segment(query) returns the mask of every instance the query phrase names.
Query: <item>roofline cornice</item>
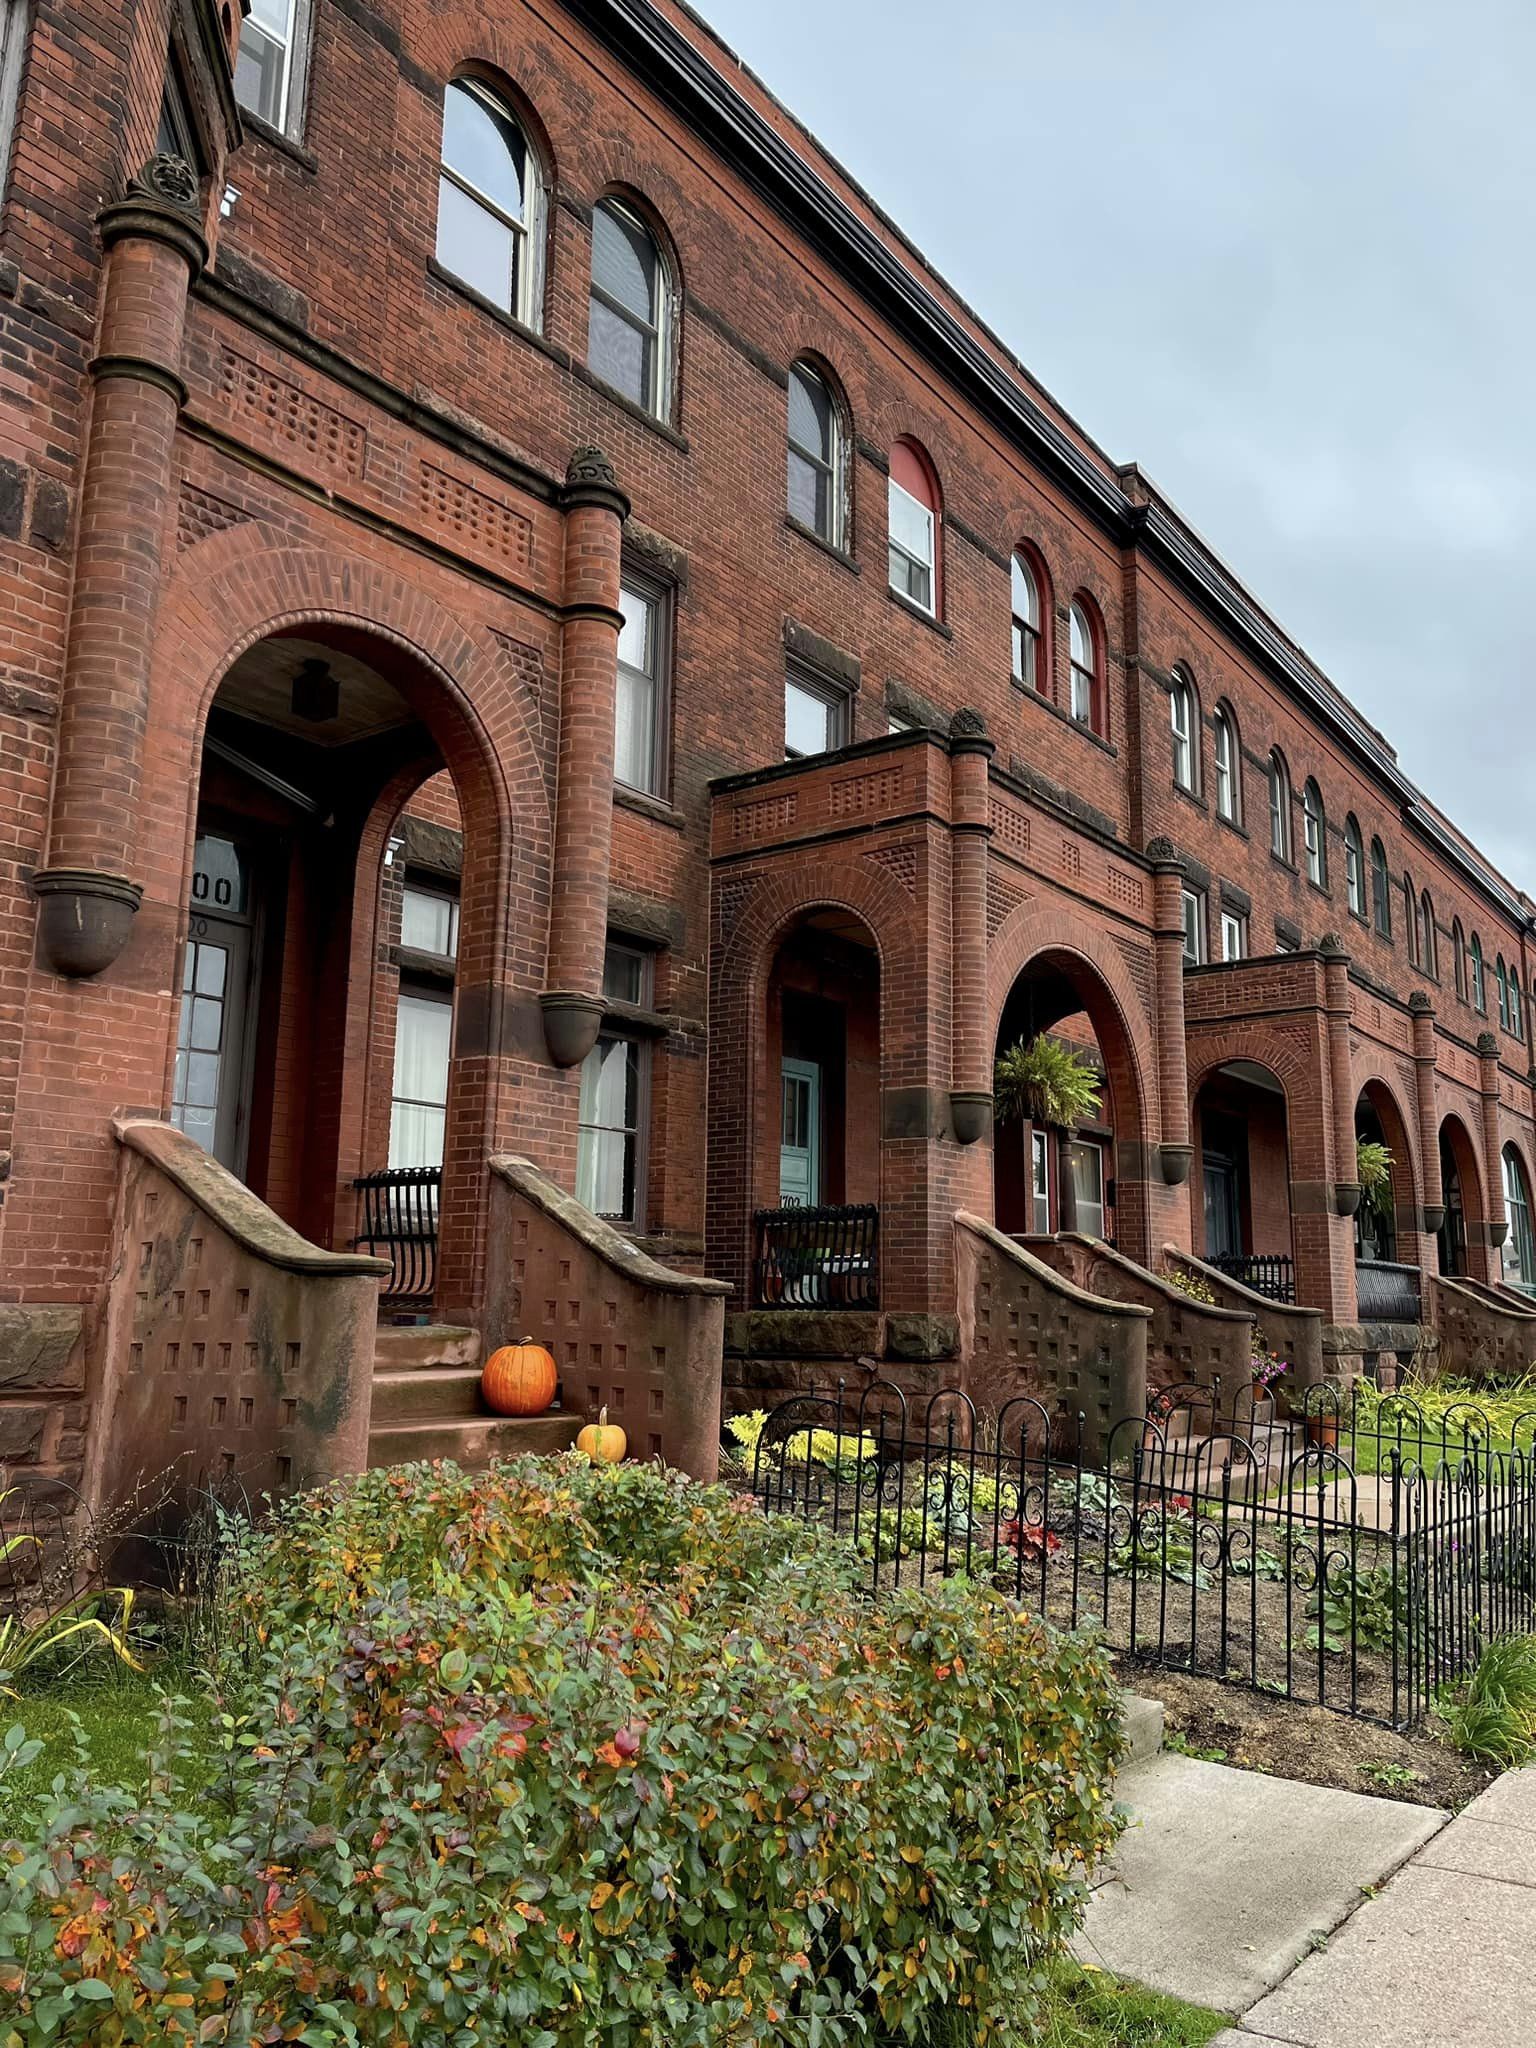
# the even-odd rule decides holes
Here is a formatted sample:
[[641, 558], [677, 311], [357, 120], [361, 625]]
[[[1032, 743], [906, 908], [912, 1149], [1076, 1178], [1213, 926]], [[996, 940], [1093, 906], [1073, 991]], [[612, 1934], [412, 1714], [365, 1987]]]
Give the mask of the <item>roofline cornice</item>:
[[1526, 932], [1536, 930], [1536, 921], [1511, 889], [1449, 835], [1363, 719], [1322, 686], [1271, 619], [1252, 601], [1198, 538], [1159, 501], [1137, 502], [1048, 414], [794, 147], [761, 115], [686, 35], [647, 0], [561, 0], [567, 11], [622, 61], [835, 269], [986, 418], [1071, 497], [1115, 544], [1143, 549], [1315, 719], [1326, 728], [1399, 806], [1401, 820], [1506, 917]]

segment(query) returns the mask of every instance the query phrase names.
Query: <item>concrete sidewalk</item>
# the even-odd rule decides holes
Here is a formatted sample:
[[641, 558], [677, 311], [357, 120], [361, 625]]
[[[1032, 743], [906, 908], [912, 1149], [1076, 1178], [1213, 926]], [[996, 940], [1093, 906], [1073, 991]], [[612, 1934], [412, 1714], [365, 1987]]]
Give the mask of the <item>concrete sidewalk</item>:
[[1535, 1768], [1506, 1775], [1428, 1842], [1379, 1894], [1364, 1902], [1326, 1949], [1310, 1955], [1274, 1990], [1249, 2008], [1240, 2025], [1219, 2035], [1211, 2048], [1406, 2048], [1514, 2048], [1536, 2040], [1530, 1977], [1536, 1950], [1536, 1772]]
[[1276, 1986], [1351, 1913], [1367, 1888], [1380, 1884], [1444, 1828], [1448, 1816], [1434, 1809], [1307, 1785], [1172, 1754], [1160, 1754], [1124, 1772], [1119, 1793], [1134, 1817], [1092, 1895], [1076, 1954], [1110, 1972], [1218, 2011], [1242, 2015]]

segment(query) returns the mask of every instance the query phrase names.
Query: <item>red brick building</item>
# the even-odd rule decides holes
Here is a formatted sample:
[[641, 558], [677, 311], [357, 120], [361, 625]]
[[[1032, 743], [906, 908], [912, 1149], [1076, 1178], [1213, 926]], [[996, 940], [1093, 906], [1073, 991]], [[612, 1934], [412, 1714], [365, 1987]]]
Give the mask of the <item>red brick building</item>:
[[[334, 1462], [432, 1447], [436, 1419], [470, 1411], [474, 1344], [533, 1330], [556, 1348], [570, 1414], [608, 1400], [642, 1446], [707, 1465], [725, 1328], [728, 1380], [751, 1389], [875, 1353], [916, 1387], [1044, 1384], [1073, 1399], [1103, 1362], [1095, 1314], [1013, 1239], [1072, 1221], [1145, 1269], [1180, 1247], [1317, 1311], [1340, 1356], [1370, 1348], [1356, 1316], [1426, 1325], [1521, 1364], [1531, 1253], [1533, 909], [1401, 773], [1391, 750], [1134, 467], [1117, 466], [1055, 405], [861, 191], [690, 13], [661, 0], [3, 0], [0, 471], [0, 1458], [103, 1490], [157, 1451], [283, 1483]], [[1106, 1074], [1100, 1121], [1072, 1137], [990, 1124], [994, 1054], [1046, 1030], [1093, 1048]], [[368, 1246], [396, 1261], [386, 1288], [472, 1337], [440, 1340], [426, 1379], [373, 1338], [381, 1271]], [[1360, 1218], [1357, 1138], [1391, 1147], [1392, 1199]], [[1197, 1362], [1162, 1305], [1150, 1339], [1171, 1376]]]

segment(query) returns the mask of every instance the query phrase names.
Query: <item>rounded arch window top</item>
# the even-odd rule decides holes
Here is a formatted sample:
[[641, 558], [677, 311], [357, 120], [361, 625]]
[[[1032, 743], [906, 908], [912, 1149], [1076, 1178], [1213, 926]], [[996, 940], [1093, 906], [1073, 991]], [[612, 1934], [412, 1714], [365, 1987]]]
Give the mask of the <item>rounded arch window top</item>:
[[467, 75], [450, 81], [444, 99], [436, 247], [437, 261], [486, 300], [533, 329], [541, 325], [544, 183], [541, 165], [523, 124], [489, 85]]

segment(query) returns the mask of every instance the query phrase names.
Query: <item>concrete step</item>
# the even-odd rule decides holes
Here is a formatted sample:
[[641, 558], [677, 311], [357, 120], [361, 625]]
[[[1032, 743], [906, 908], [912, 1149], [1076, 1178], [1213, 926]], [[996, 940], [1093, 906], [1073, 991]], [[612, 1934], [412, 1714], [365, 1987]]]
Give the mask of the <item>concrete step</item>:
[[549, 1455], [571, 1447], [582, 1424], [578, 1415], [557, 1412], [534, 1418], [506, 1418], [491, 1416], [468, 1416], [403, 1421], [372, 1427], [369, 1440], [369, 1464], [376, 1467], [443, 1458], [469, 1469], [479, 1469], [497, 1458], [528, 1454]]
[[403, 1325], [380, 1325], [376, 1336], [375, 1367], [378, 1373], [397, 1373], [435, 1367], [473, 1367], [480, 1363], [481, 1337], [479, 1332], [468, 1327], [440, 1324]]
[[421, 1366], [408, 1370], [376, 1371], [373, 1378], [371, 1415], [374, 1427], [415, 1420], [435, 1420], [486, 1414], [480, 1395], [481, 1372], [478, 1366]]
[[1124, 1771], [1159, 1754], [1163, 1745], [1165, 1710], [1161, 1701], [1127, 1692], [1122, 1695], [1122, 1716], [1129, 1747], [1120, 1767]]

